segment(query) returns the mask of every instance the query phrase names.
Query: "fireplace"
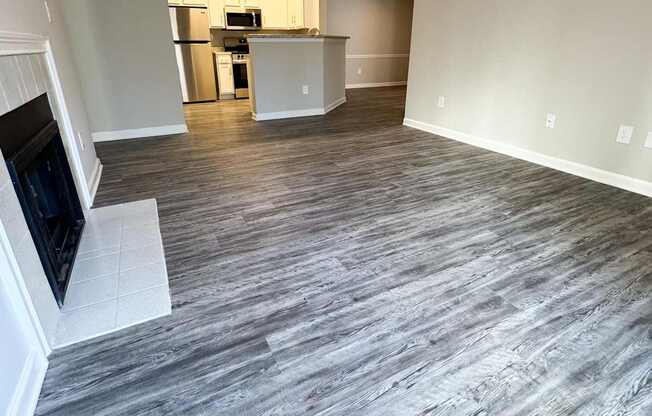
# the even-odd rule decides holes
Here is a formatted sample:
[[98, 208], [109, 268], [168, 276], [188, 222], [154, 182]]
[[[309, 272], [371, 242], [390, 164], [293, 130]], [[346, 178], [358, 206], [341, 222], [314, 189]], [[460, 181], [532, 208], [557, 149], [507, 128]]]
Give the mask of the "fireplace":
[[68, 284], [85, 222], [83, 213], [72, 176], [59, 130], [50, 108], [47, 93], [0, 117], [0, 146], [29, 229], [51, 288], [59, 306], [63, 305]]

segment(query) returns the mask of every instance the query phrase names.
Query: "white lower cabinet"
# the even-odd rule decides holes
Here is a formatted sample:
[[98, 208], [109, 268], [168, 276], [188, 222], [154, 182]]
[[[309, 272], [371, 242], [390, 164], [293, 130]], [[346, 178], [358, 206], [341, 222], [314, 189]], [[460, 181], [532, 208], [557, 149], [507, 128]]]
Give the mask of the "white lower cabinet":
[[219, 95], [219, 99], [232, 99], [235, 95], [235, 88], [233, 74], [233, 64], [231, 55], [226, 53], [222, 54], [215, 54], [218, 81]]

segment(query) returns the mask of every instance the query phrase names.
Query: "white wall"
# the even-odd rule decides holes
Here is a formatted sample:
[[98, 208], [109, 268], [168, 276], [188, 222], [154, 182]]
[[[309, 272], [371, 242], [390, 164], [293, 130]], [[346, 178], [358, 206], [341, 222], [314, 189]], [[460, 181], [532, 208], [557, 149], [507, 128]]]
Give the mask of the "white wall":
[[[346, 84], [350, 86], [357, 85], [361, 86], [380, 83], [399, 83], [407, 81], [412, 19], [413, 0], [328, 0], [326, 7], [326, 29], [321, 32], [336, 35], [348, 35], [352, 37], [347, 44]], [[361, 74], [357, 73], [359, 69], [363, 70]]]
[[[652, 130], [652, 2], [645, 0], [573, 0], [524, 1], [518, 0], [495, 0], [479, 2], [474, 0], [416, 0], [415, 4], [406, 118], [431, 126], [443, 127], [464, 135], [491, 140], [502, 146], [509, 146], [549, 157], [575, 162], [589, 167], [652, 182], [652, 150], [643, 147], [647, 132]], [[635, 125], [636, 131], [631, 146], [618, 144], [615, 140], [619, 124]], [[557, 121], [556, 129], [545, 129], [546, 113], [556, 113]], [[437, 108], [436, 102], [439, 95], [448, 97], [446, 108]]]
[[173, 47], [171, 28], [166, 0], [56, 0], [61, 2], [73, 50], [73, 57], [80, 71], [84, 99], [87, 104], [93, 133], [120, 132], [127, 130], [185, 125], [179, 78]]
[[47, 360], [44, 351], [40, 348], [37, 334], [33, 330], [29, 312], [22, 300], [22, 296], [8, 255], [6, 243], [6, 231], [0, 222], [0, 333], [2, 337], [0, 344], [0, 414], [11, 416], [32, 414], [37, 403], [41, 385], [47, 369]]
[[0, 282], [0, 331], [3, 335], [3, 342], [0, 343], [0, 374], [3, 374], [0, 378], [0, 414], [8, 415], [15, 393], [16, 386], [18, 385], [23, 371], [28, 361], [31, 349], [27, 337], [24, 336], [18, 323], [19, 321], [11, 307], [10, 299], [1, 279]]

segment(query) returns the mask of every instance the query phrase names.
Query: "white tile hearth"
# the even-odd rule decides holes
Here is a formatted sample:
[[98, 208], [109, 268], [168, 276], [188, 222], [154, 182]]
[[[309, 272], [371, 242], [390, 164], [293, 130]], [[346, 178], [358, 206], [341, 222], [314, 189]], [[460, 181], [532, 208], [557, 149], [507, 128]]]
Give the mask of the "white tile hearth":
[[96, 337], [172, 313], [168, 279], [164, 253], [158, 221], [156, 200], [147, 200], [131, 203], [95, 209], [86, 213], [87, 222], [76, 259], [56, 335], [55, 348], [59, 348]]

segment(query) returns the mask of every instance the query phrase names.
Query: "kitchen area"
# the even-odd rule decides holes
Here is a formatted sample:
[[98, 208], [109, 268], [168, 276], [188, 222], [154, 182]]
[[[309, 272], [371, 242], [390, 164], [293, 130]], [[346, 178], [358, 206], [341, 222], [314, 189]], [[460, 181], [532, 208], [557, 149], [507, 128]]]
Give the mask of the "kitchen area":
[[253, 33], [272, 34], [318, 34], [320, 25], [319, 18], [319, 0], [172, 0], [168, 2], [176, 60], [180, 75], [182, 95], [184, 104], [215, 101], [248, 99], [252, 94], [250, 90], [250, 80], [252, 76], [249, 43], [246, 35]]

